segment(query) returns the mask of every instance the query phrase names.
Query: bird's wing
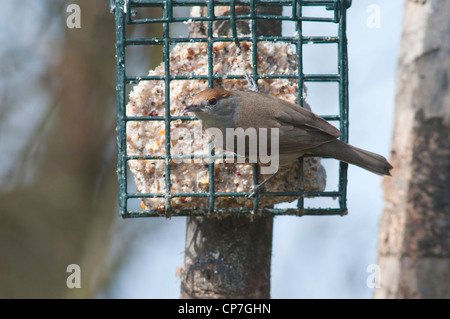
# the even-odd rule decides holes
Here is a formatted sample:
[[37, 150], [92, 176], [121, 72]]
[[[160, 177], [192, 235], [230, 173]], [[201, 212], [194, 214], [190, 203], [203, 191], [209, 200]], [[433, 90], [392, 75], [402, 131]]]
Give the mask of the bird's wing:
[[313, 148], [330, 141], [334, 140], [340, 136], [340, 131], [328, 122], [317, 115], [306, 109], [291, 103], [283, 101], [283, 108], [281, 108], [276, 117], [280, 125], [280, 153], [307, 150]]

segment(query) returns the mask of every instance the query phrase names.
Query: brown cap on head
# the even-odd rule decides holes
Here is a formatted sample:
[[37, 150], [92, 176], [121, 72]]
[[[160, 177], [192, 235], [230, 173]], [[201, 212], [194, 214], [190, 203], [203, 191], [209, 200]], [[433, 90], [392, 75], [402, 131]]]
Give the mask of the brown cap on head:
[[207, 101], [213, 98], [214, 98], [218, 100], [222, 98], [230, 96], [232, 94], [231, 92], [224, 89], [219, 88], [215, 88], [213, 89], [207, 89], [198, 93], [194, 96], [194, 104], [198, 103], [200, 101]]

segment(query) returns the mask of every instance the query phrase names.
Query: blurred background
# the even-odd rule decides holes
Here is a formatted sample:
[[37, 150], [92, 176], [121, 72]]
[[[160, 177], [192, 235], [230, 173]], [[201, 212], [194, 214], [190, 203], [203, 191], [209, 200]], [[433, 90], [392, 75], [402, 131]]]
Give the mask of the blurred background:
[[[118, 209], [116, 163], [115, 35], [113, 15], [106, 0], [22, 0], [0, 0], [0, 134], [0, 298], [178, 298], [180, 279], [176, 276], [177, 268], [183, 264], [185, 218], [153, 218], [121, 220]], [[348, 200], [349, 215], [342, 217], [276, 217], [274, 227], [271, 292], [272, 298], [371, 298], [373, 290], [368, 282], [370, 265], [376, 263], [378, 224], [383, 205], [381, 178], [351, 165], [349, 169]], [[349, 143], [389, 157], [394, 105], [396, 63], [401, 31], [403, 0], [359, 0], [354, 2], [348, 12], [350, 120]], [[158, 51], [142, 54], [138, 59], [127, 61], [131, 69], [143, 74], [160, 63], [162, 58]], [[305, 71], [315, 72], [326, 66], [323, 55], [305, 48]], [[66, 284], [69, 264], [78, 264], [81, 270], [81, 288], [68, 288]], [[81, 7], [81, 28], [67, 28], [68, 6], [74, 3]], [[309, 102], [315, 111], [326, 115], [326, 105], [335, 103], [333, 93], [319, 101], [311, 94]], [[304, 31], [320, 32], [315, 25], [310, 25]], [[284, 35], [292, 32], [287, 24], [283, 30]], [[136, 37], [143, 30], [135, 29]]]

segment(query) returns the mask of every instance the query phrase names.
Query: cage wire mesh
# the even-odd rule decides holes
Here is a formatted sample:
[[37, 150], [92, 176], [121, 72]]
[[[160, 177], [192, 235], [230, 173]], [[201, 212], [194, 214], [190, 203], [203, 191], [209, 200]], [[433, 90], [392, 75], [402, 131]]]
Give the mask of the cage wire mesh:
[[[206, 190], [193, 192], [176, 192], [172, 190], [171, 162], [175, 157], [193, 159], [197, 155], [172, 155], [171, 150], [171, 131], [173, 122], [196, 121], [196, 117], [183, 115], [171, 115], [171, 82], [202, 80], [210, 87], [214, 87], [214, 81], [223, 79], [232, 80], [243, 79], [243, 75], [215, 73], [213, 53], [216, 43], [234, 43], [239, 46], [246, 41], [255, 47], [264, 42], [280, 42], [287, 43], [294, 48], [297, 59], [296, 63], [297, 69], [289, 74], [265, 74], [260, 72], [257, 60], [257, 49], [252, 50], [252, 77], [255, 82], [265, 79], [289, 79], [297, 81], [299, 89], [306, 83], [335, 83], [337, 87], [336, 99], [338, 104], [335, 115], [320, 115], [337, 126], [341, 132], [341, 140], [348, 142], [348, 67], [346, 29], [346, 10], [351, 6], [351, 0], [283, 0], [275, 1], [253, 0], [121, 0], [111, 0], [111, 10], [115, 15], [117, 72], [117, 119], [118, 153], [119, 203], [122, 217], [182, 216], [238, 214], [303, 215], [347, 215], [346, 196], [348, 164], [331, 159], [335, 164], [337, 188], [317, 191], [307, 191], [301, 187], [293, 191], [260, 192], [250, 199], [253, 207], [217, 207], [216, 202], [219, 198], [246, 198], [250, 192], [238, 191], [217, 192], [215, 185], [215, 166], [218, 165], [211, 142], [209, 146], [208, 163], [204, 165], [208, 181]], [[165, 90], [161, 92], [163, 103], [163, 114], [131, 115], [127, 113], [127, 104], [129, 100], [127, 86], [142, 83], [142, 81], [163, 83]], [[137, 122], [142, 123], [149, 122], [160, 123], [162, 136], [164, 140], [161, 154], [130, 154], [127, 150], [127, 125]], [[192, 74], [180, 75], [171, 73], [171, 49], [179, 43], [206, 43], [207, 70], [205, 74]], [[126, 49], [135, 46], [160, 46], [162, 50], [161, 74], [138, 75], [127, 75]], [[145, 163], [160, 161], [164, 164], [164, 184], [159, 192], [149, 192], [133, 189], [128, 166], [130, 161]], [[336, 57], [336, 72], [326, 73], [305, 73], [304, 47], [308, 45], [321, 46], [325, 44], [335, 47]], [[292, 24], [294, 32], [290, 35], [269, 36], [256, 34], [255, 22], [262, 23], [266, 21], [275, 20]], [[174, 36], [171, 31], [173, 24], [200, 22], [207, 23], [207, 34], [203, 37], [193, 37]], [[137, 37], [129, 32], [128, 27], [142, 24], [160, 24], [163, 34], [146, 37]], [[304, 35], [304, 24], [309, 22], [334, 25], [338, 31], [320, 35]], [[207, 15], [197, 17], [173, 15], [178, 7], [192, 7], [197, 6], [207, 8]], [[263, 196], [288, 197], [294, 202], [289, 205], [276, 205], [272, 207], [261, 207], [260, 201]], [[219, 20], [230, 20], [231, 36], [215, 36], [212, 31], [212, 23]], [[193, 208], [173, 207], [172, 200], [190, 198], [194, 201], [207, 200], [206, 208]], [[316, 198], [328, 198], [337, 203], [336, 207], [309, 207], [307, 200]], [[255, 9], [260, 5], [284, 7], [282, 15], [258, 14]], [[248, 35], [239, 35], [235, 23], [241, 20], [249, 21], [253, 27]], [[158, 198], [166, 204], [152, 207], [144, 205], [139, 206], [135, 201]], [[214, 15], [214, 8], [227, 5], [230, 9], [228, 15], [218, 16]], [[258, 164], [252, 164], [254, 186], [258, 183]], [[302, 178], [303, 157], [298, 160], [298, 179]], [[250, 12], [243, 14], [235, 11], [236, 6], [248, 7]], [[298, 105], [304, 106], [304, 96], [298, 93]], [[309, 8], [321, 8], [314, 12]]]

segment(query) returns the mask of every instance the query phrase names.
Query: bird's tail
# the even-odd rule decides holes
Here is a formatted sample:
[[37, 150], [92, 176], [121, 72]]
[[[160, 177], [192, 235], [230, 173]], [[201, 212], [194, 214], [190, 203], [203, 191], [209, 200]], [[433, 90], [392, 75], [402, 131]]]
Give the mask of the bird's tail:
[[379, 175], [386, 175], [391, 176], [390, 171], [393, 167], [391, 165], [383, 156], [358, 148], [348, 144], [339, 140], [336, 140], [317, 147], [310, 152], [314, 154], [325, 157], [331, 157], [347, 163], [355, 165]]

